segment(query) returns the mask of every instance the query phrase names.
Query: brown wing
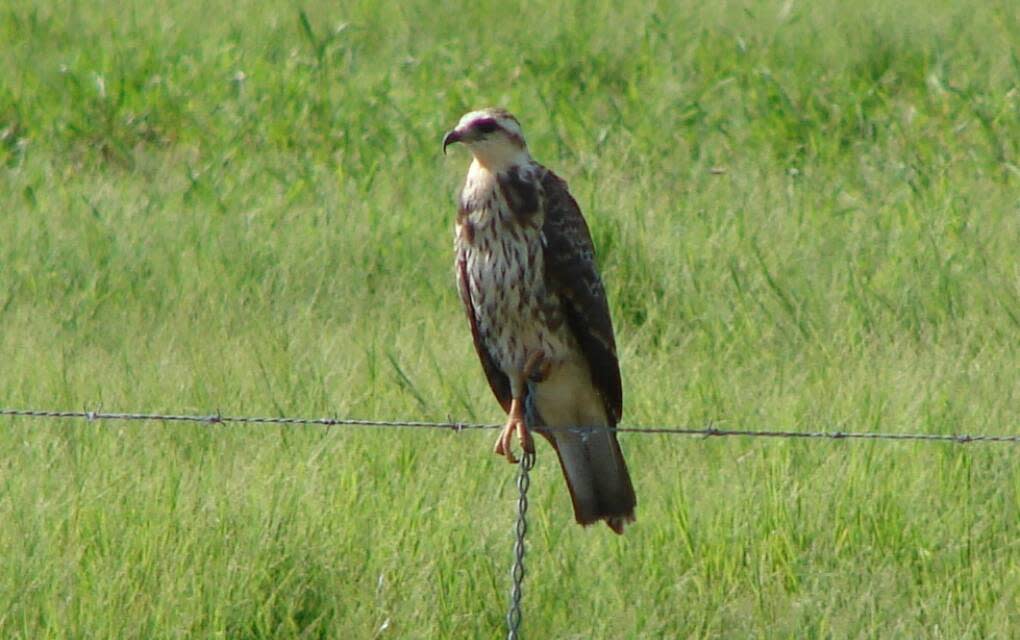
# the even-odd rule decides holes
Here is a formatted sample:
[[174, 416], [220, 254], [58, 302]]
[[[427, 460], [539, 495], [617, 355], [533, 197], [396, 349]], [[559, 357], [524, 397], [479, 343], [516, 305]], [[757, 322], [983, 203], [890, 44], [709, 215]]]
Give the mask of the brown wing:
[[457, 270], [458, 288], [469, 322], [475, 348], [490, 386], [496, 398], [505, 411], [509, 413], [511, 405], [512, 395], [509, 379], [497, 365], [494, 358], [486, 346], [478, 326], [468, 280], [466, 260], [463, 252], [459, 252], [457, 258]]
[[578, 206], [562, 179], [547, 170], [542, 179], [545, 218], [542, 230], [545, 242], [544, 257], [546, 286], [558, 294], [563, 304], [568, 324], [583, 351], [596, 387], [602, 395], [607, 414], [614, 427], [622, 417], [622, 386], [611, 318], [603, 284], [598, 273], [590, 232]]

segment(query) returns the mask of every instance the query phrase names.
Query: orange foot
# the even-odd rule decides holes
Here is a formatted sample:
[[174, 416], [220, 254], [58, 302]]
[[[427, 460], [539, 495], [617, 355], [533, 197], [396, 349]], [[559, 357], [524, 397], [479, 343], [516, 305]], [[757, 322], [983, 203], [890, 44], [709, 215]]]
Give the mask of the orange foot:
[[[526, 422], [520, 398], [513, 397], [507, 423], [498, 437], [494, 450], [495, 454], [505, 456], [510, 463], [516, 463], [518, 459], [512, 454], [511, 441], [514, 431], [517, 432], [522, 450], [528, 453], [534, 454], [534, 443]], [[542, 349], [531, 353], [526, 362], [516, 388], [523, 389], [529, 379], [535, 382], [541, 382], [549, 373], [549, 364]]]
[[512, 451], [511, 440], [516, 430], [522, 450], [528, 453], [534, 453], [534, 443], [530, 431], [527, 427], [525, 417], [519, 400], [515, 397], [511, 403], [511, 407], [507, 423], [501, 432], [495, 444], [494, 452], [498, 455], [504, 455], [510, 464], [518, 462]]

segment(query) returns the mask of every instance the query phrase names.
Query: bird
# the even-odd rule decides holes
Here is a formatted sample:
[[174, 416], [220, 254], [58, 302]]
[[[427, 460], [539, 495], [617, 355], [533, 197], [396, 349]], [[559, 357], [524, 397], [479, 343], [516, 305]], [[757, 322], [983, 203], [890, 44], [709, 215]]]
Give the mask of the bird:
[[518, 120], [504, 108], [488, 108], [467, 112], [442, 140], [444, 156], [451, 144], [459, 143], [470, 151], [472, 159], [459, 197], [455, 225], [455, 275], [476, 351], [491, 390], [508, 417], [493, 450], [512, 463], [517, 461], [512, 449], [514, 433], [525, 453], [535, 453], [532, 429], [544, 437], [556, 451], [572, 502], [576, 522], [586, 526], [602, 520], [618, 535], [635, 519], [636, 493], [614, 428], [622, 417], [622, 384], [612, 322], [604, 285], [596, 264], [593, 241], [586, 222], [565, 181], [532, 158]]

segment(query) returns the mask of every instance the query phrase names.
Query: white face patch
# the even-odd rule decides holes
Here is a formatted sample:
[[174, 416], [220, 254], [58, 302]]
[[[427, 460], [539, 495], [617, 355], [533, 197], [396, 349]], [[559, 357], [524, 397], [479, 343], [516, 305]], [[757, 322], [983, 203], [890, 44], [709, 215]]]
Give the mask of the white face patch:
[[531, 162], [519, 123], [509, 112], [498, 108], [489, 108], [470, 112], [461, 118], [455, 130], [461, 134], [460, 141], [471, 150], [476, 162], [490, 171], [498, 173], [512, 166], [526, 164]]

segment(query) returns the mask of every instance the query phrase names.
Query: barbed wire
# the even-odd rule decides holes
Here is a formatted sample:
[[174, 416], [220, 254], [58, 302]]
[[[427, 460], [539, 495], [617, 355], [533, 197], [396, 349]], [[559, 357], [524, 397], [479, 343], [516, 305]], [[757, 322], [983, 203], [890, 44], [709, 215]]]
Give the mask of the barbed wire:
[[[257, 416], [231, 416], [218, 413], [206, 415], [190, 414], [170, 414], [131, 412], [74, 411], [0, 408], [0, 416], [27, 418], [80, 419], [91, 421], [151, 421], [201, 423], [209, 425], [228, 424], [327, 426], [354, 426], [358, 427], [438, 429], [458, 431], [500, 429], [504, 425], [465, 422], [405, 420], [379, 420], [355, 418], [325, 417], [320, 418]], [[695, 427], [662, 426], [600, 427], [578, 426], [560, 428], [582, 434], [603, 431], [652, 435], [679, 435], [705, 437], [737, 437], [844, 440], [844, 439], [948, 442], [961, 444], [974, 443], [1005, 443], [1020, 444], [1020, 434], [946, 434], [819, 430], [810, 431], [722, 428], [717, 426]]]
[[[413, 420], [375, 420], [355, 418], [326, 417], [320, 418], [286, 417], [231, 416], [218, 413], [206, 415], [146, 413], [136, 412], [72, 411], [0, 408], [0, 416], [18, 418], [78, 419], [92, 421], [151, 421], [199, 423], [209, 425], [220, 424], [330, 426], [355, 426], [359, 427], [445, 429], [456, 431], [499, 429], [502, 425], [450, 421], [440, 422]], [[584, 434], [599, 431], [653, 435], [679, 435], [709, 437], [750, 437], [841, 440], [853, 439], [963, 443], [1020, 443], [1020, 434], [942, 434], [842, 431], [809, 431], [721, 428], [715, 425], [701, 428], [675, 427], [568, 427], [564, 429]], [[506, 618], [509, 640], [518, 638], [523, 618], [522, 605], [522, 589], [525, 572], [524, 563], [529, 472], [534, 463], [534, 454], [525, 454], [520, 461], [517, 485], [519, 491], [509, 609]]]

